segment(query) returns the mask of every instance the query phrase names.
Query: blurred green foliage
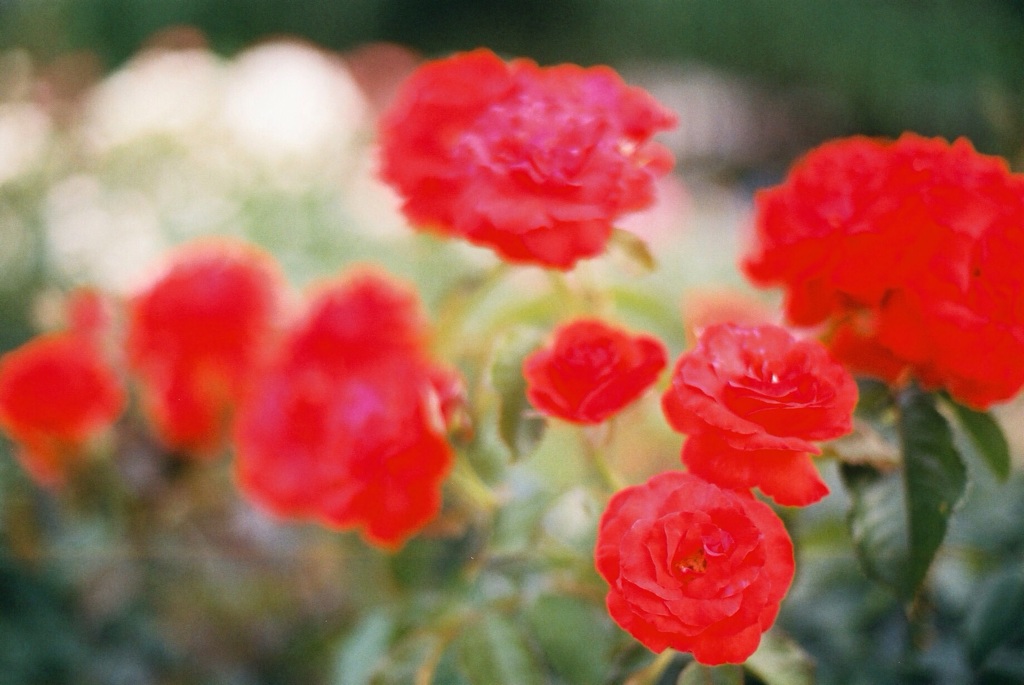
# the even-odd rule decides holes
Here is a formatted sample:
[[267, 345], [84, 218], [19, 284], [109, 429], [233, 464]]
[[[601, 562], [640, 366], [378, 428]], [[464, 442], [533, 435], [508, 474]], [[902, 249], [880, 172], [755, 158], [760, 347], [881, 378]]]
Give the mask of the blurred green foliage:
[[842, 131], [895, 136], [905, 130], [949, 137], [968, 135], [983, 152], [1015, 154], [1024, 139], [1024, 0], [829, 0], [531, 0], [511, 3], [500, 0], [153, 0], [0, 0], [0, 47], [23, 46], [44, 56], [82, 49], [96, 51], [108, 68], [125, 61], [158, 29], [184, 24], [200, 27], [216, 50], [231, 54], [259, 39], [286, 34], [301, 36], [326, 47], [345, 50], [370, 41], [393, 41], [434, 54], [484, 45], [509, 55], [528, 55], [543, 61], [626, 63], [641, 60], [709, 63], [753, 78], [768, 86], [819, 89], [836, 98]]

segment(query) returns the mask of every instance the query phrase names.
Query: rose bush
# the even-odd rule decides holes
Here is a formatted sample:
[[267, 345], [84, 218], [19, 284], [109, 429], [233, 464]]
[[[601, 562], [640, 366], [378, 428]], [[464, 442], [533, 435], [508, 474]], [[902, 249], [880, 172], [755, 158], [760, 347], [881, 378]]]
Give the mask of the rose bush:
[[633, 402], [656, 381], [667, 362], [667, 353], [662, 343], [652, 336], [644, 334], [634, 335], [596, 319], [577, 319], [561, 325], [554, 331], [549, 343], [524, 359], [523, 374], [527, 384], [526, 394], [533, 406], [544, 414], [575, 423], [586, 424], [600, 423]]
[[[605, 68], [542, 67], [480, 51], [428, 63], [411, 77], [381, 127], [383, 169], [419, 227], [489, 246], [506, 262], [487, 265], [456, 247], [375, 229], [400, 220], [369, 175], [369, 137], [354, 129], [363, 99], [350, 111], [352, 131], [323, 125], [339, 108], [299, 107], [311, 116], [295, 118], [270, 107], [281, 73], [311, 93], [348, 81], [343, 62], [305, 47], [271, 51], [278, 59], [227, 62], [201, 49], [160, 51], [125, 68], [128, 79], [88, 109], [86, 130], [62, 109], [36, 168], [0, 185], [0, 233], [18, 235], [39, 228], [55, 254], [60, 286], [104, 273], [88, 254], [102, 253], [107, 289], [73, 295], [64, 326], [6, 354], [0, 362], [0, 423], [33, 479], [66, 486], [39, 490], [0, 459], [0, 585], [16, 589], [0, 614], [0, 669], [6, 682], [106, 682], [117, 672], [145, 682], [460, 683], [764, 683], [768, 685], [1020, 682], [1024, 585], [1019, 571], [1021, 478], [997, 419], [950, 396], [982, 405], [1017, 383], [1018, 178], [968, 146], [908, 136], [893, 144], [857, 137], [813, 152], [781, 187], [757, 195], [762, 223], [748, 269], [759, 278], [786, 286], [789, 320], [816, 328], [829, 347], [768, 324], [781, 313], [744, 293], [702, 292], [690, 281], [720, 257], [721, 227], [696, 201], [694, 235], [660, 230], [649, 251], [635, 236], [613, 235], [632, 265], [662, 272], [641, 276], [608, 258], [565, 275], [547, 272], [599, 254], [623, 213], [648, 203], [669, 158], [650, 138], [674, 117]], [[289, 292], [272, 257], [240, 240], [195, 243], [174, 251], [153, 278], [142, 281], [121, 249], [128, 225], [148, 230], [143, 245], [172, 244], [224, 223], [281, 257], [296, 283], [327, 279], [301, 296]], [[2, 334], [19, 343], [27, 321], [57, 329], [56, 297], [36, 279], [0, 306], [33, 302]], [[288, 130], [286, 156], [212, 133], [251, 114]], [[48, 117], [40, 104], [60, 92], [23, 79], [0, 91], [46, 96], [17, 109]], [[668, 348], [681, 353], [660, 405], [640, 400], [666, 366]], [[156, 73], [173, 76], [191, 106], [182, 121], [180, 97], [154, 98]], [[389, 90], [392, 74], [370, 53], [359, 80]], [[112, 243], [82, 251], [88, 231], [113, 234]], [[51, 650], [55, 661], [22, 659], [27, 644]], [[838, 361], [883, 379], [853, 381]], [[94, 136], [135, 120], [132, 136]], [[320, 75], [301, 85], [301, 64], [312, 63]], [[356, 258], [378, 263], [335, 275]], [[9, 132], [10, 108], [2, 101], [0, 128]], [[808, 505], [784, 511], [786, 528], [770, 507]], [[248, 85], [217, 92], [241, 74]], [[21, 57], [1, 62], [27, 73]]]
[[600, 521], [595, 552], [597, 569], [610, 586], [606, 601], [610, 613], [617, 623], [650, 649], [658, 653], [668, 648], [691, 652], [703, 664], [741, 663], [755, 651], [762, 633], [772, 625], [794, 575], [793, 546], [783, 524], [768, 506], [745, 495], [721, 489], [691, 474], [669, 471], [651, 478], [646, 483], [621, 490], [612, 497]]
[[847, 371], [830, 357], [826, 349], [815, 340], [797, 340], [785, 330], [774, 325], [745, 326], [717, 324], [704, 329], [694, 349], [680, 356], [672, 373], [672, 384], [661, 399], [665, 416], [674, 429], [689, 435], [681, 457], [691, 472], [726, 487], [741, 488], [757, 487], [780, 504], [802, 506], [819, 500], [829, 492], [812, 464], [809, 455], [821, 453], [814, 442], [838, 437], [851, 431], [851, 416], [857, 400], [857, 386]]
[[616, 219], [624, 213], [647, 207], [653, 200], [654, 181], [673, 166], [670, 153], [650, 137], [675, 125], [675, 116], [643, 90], [627, 86], [615, 72], [605, 67], [582, 68], [574, 65], [541, 67], [525, 58], [506, 63], [488, 50], [478, 50], [425, 64], [402, 86], [392, 106], [382, 117], [379, 129], [383, 177], [401, 194], [406, 215], [415, 226], [492, 248], [505, 260], [569, 270], [579, 260], [603, 253]]

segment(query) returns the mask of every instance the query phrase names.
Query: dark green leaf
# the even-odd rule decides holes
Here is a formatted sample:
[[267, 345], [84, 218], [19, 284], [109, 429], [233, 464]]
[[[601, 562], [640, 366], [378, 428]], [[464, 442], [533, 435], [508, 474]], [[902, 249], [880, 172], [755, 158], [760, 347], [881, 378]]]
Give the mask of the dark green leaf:
[[858, 400], [855, 413], [860, 416], [878, 418], [894, 407], [892, 391], [886, 383], [874, 379], [862, 378], [857, 378], [858, 394]]
[[743, 685], [743, 672], [741, 667], [733, 665], [725, 665], [713, 667], [706, 666], [693, 661], [683, 669], [676, 681], [676, 685]]
[[596, 685], [603, 682], [609, 671], [609, 655], [611, 647], [612, 633], [604, 606], [595, 606], [575, 597], [555, 595], [547, 595], [539, 598], [530, 609], [527, 618], [535, 637], [552, 669], [567, 683], [574, 685]]
[[431, 685], [473, 685], [459, 669], [459, 665], [455, 649], [447, 649], [442, 655], [434, 671]]
[[[614, 683], [625, 682], [633, 675], [645, 668], [649, 667], [656, 657], [653, 653], [626, 633], [620, 631], [615, 637], [616, 647], [612, 656], [612, 667], [606, 682]], [[675, 658], [682, 658], [681, 654]]]
[[815, 666], [809, 655], [791, 639], [776, 629], [763, 635], [758, 650], [746, 660], [745, 667], [766, 685], [815, 685]]
[[513, 623], [499, 614], [489, 612], [467, 625], [459, 637], [459, 660], [465, 675], [470, 682], [492, 685], [540, 685], [544, 680], [539, 668], [528, 649], [523, 636]]
[[1004, 642], [1018, 634], [1024, 619], [1024, 572], [1019, 568], [1009, 570], [1005, 570], [987, 583], [966, 621], [966, 640], [970, 661], [976, 666], [981, 665], [992, 651]]
[[434, 588], [455, 583], [460, 579], [464, 566], [476, 553], [482, 543], [474, 528], [468, 526], [461, 534], [447, 537], [436, 537], [418, 536], [411, 539], [397, 552], [389, 557], [388, 562], [394, 579], [403, 586], [413, 588], [419, 587]]
[[645, 242], [636, 235], [623, 229], [615, 228], [612, 233], [611, 244], [617, 248], [629, 258], [631, 262], [645, 272], [652, 272], [657, 269], [657, 263]]
[[382, 609], [370, 613], [358, 622], [341, 645], [336, 655], [333, 681], [334, 685], [368, 685], [375, 671], [386, 655], [395, 625], [393, 617]]
[[1009, 446], [1001, 426], [988, 412], [980, 412], [964, 406], [951, 400], [949, 404], [953, 409], [960, 424], [983, 459], [992, 471], [1002, 482], [1008, 478], [1010, 471], [1010, 455]]
[[514, 458], [520, 458], [530, 453], [536, 446], [543, 434], [546, 422], [543, 417], [533, 412], [525, 394], [526, 384], [522, 371], [523, 359], [539, 346], [541, 335], [537, 330], [519, 328], [508, 333], [499, 340], [494, 348], [491, 372], [491, 382], [499, 401], [498, 431], [501, 438], [511, 451]]
[[465, 454], [474, 471], [487, 483], [492, 483], [501, 479], [512, 457], [508, 446], [499, 434], [498, 425], [498, 412], [496, 408], [488, 408], [473, 419], [473, 434], [471, 442], [465, 447]]
[[903, 598], [913, 594], [906, 575], [909, 557], [909, 542], [903, 482], [899, 472], [883, 473], [869, 466], [842, 464], [840, 473], [852, 499], [848, 520], [856, 553], [863, 569], [868, 576], [891, 587]]
[[951, 431], [947, 422], [937, 410], [933, 396], [911, 386], [899, 396], [899, 426], [903, 456], [910, 550], [907, 574], [908, 590], [915, 592], [922, 582], [945, 535], [949, 517], [963, 495], [966, 485], [966, 469], [954, 445]]

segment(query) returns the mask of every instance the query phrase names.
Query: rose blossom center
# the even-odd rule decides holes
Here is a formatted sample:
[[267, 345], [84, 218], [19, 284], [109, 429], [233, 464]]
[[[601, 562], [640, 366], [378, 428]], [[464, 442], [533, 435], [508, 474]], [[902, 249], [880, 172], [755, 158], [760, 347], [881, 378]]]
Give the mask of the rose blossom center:
[[460, 139], [454, 151], [455, 157], [539, 185], [551, 183], [566, 186], [579, 186], [578, 179], [594, 150], [606, 134], [607, 124], [591, 113], [568, 107], [562, 102], [536, 93], [522, 92], [514, 99], [492, 105]]
[[805, 406], [821, 402], [822, 389], [812, 374], [807, 373], [801, 368], [795, 368], [780, 364], [772, 360], [762, 359], [747, 360], [747, 372], [743, 376], [731, 380], [724, 386], [722, 398], [726, 406], [739, 413], [750, 416], [766, 410], [775, 410], [781, 406]]
[[565, 360], [570, 366], [594, 370], [602, 369], [616, 365], [618, 356], [611, 340], [595, 340], [587, 343], [574, 345], [565, 351]]
[[725, 556], [731, 551], [735, 544], [732, 536], [727, 532], [717, 528], [702, 531], [692, 530], [687, 533], [686, 540], [682, 541], [674, 556], [672, 567], [680, 579], [685, 581], [692, 580], [706, 573], [709, 565], [717, 558]]
[[684, 576], [691, 574], [703, 574], [707, 568], [707, 559], [703, 550], [698, 550], [676, 561], [675, 566], [676, 571]]

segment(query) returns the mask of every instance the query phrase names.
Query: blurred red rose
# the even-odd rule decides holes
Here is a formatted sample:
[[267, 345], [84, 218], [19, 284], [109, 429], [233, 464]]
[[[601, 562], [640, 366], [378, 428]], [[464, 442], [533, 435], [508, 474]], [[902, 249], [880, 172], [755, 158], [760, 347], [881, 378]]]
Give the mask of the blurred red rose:
[[70, 462], [79, 456], [84, 443], [112, 425], [124, 407], [125, 396], [119, 377], [104, 358], [99, 346], [89, 337], [73, 333], [57, 333], [38, 337], [0, 358], [0, 425], [18, 445], [19, 458], [35, 480], [44, 485], [55, 485], [61, 481]]
[[1024, 287], [1024, 273], [1013, 256], [1024, 250], [1024, 175], [1011, 173], [1004, 159], [978, 154], [964, 138], [953, 143], [906, 134], [891, 143], [859, 137], [833, 141], [813, 150], [797, 163], [782, 185], [758, 193], [755, 243], [743, 266], [756, 284], [784, 286], [788, 319], [801, 326], [825, 323], [835, 331], [826, 336], [838, 357], [852, 369], [894, 382], [913, 376], [929, 388], [945, 387], [956, 399], [981, 409], [1014, 396], [1024, 384], [1024, 309], [1018, 295]]
[[66, 327], [70, 332], [91, 340], [100, 345], [104, 344], [104, 337], [110, 331], [114, 321], [114, 314], [112, 305], [108, 298], [100, 291], [92, 288], [78, 288], [70, 293], [65, 304], [66, 316]]
[[272, 365], [239, 411], [236, 425], [237, 471], [242, 490], [257, 504], [280, 516], [313, 519], [336, 528], [359, 528], [368, 541], [384, 547], [397, 547], [436, 516], [441, 506], [441, 486], [452, 464], [452, 451], [445, 437], [445, 415], [456, 400], [459, 379], [426, 357], [426, 324], [414, 292], [378, 272], [362, 271], [322, 289], [310, 304], [309, 311], [287, 338]]
[[382, 175], [402, 196], [405, 214], [416, 227], [493, 248], [504, 260], [569, 270], [579, 259], [601, 254], [610, 236], [613, 222], [623, 214], [646, 207], [652, 202], [655, 181], [673, 166], [670, 152], [650, 140], [654, 133], [674, 127], [677, 118], [640, 88], [627, 86], [611, 68], [564, 65], [543, 68], [525, 58], [506, 63], [491, 52], [482, 49], [425, 64], [404, 83], [380, 124]]
[[600, 521], [595, 552], [597, 570], [610, 586], [606, 601], [611, 616], [619, 625], [652, 651], [660, 652], [667, 648], [690, 652], [702, 664], [742, 663], [756, 650], [762, 633], [772, 625], [794, 575], [793, 545], [781, 521], [768, 506], [744, 494], [720, 488], [693, 475], [680, 472], [665, 472], [638, 486], [629, 487], [613, 495]]
[[248, 244], [225, 240], [207, 240], [188, 245], [175, 252], [155, 281], [131, 299], [126, 344], [128, 362], [141, 387], [143, 403], [158, 436], [169, 448], [185, 450], [195, 455], [211, 455], [221, 446], [232, 412], [269, 351], [280, 314], [283, 285], [273, 258]]
[[688, 343], [694, 343], [702, 330], [713, 324], [728, 323], [751, 325], [757, 324], [776, 323], [779, 318], [776, 308], [770, 307], [764, 302], [738, 290], [717, 287], [712, 289], [690, 291], [684, 295], [681, 312]]
[[693, 473], [726, 487], [743, 488], [757, 487], [783, 505], [807, 505], [829, 493], [810, 461], [809, 454], [821, 453], [814, 441], [836, 438], [852, 430], [852, 413], [857, 401], [857, 386], [847, 371], [830, 357], [826, 348], [816, 341], [795, 339], [785, 330], [774, 325], [744, 326], [721, 324], [704, 329], [696, 347], [680, 357], [673, 371], [671, 388], [663, 395], [663, 410], [672, 427], [691, 436], [683, 447], [683, 461]]
[[548, 345], [534, 352], [524, 360], [523, 373], [527, 383], [526, 394], [532, 405], [542, 413], [576, 423], [585, 424], [600, 423], [635, 400], [655, 382], [667, 363], [667, 354], [663, 344], [654, 337], [643, 334], [634, 335], [598, 320], [580, 319], [564, 324], [555, 330]]

